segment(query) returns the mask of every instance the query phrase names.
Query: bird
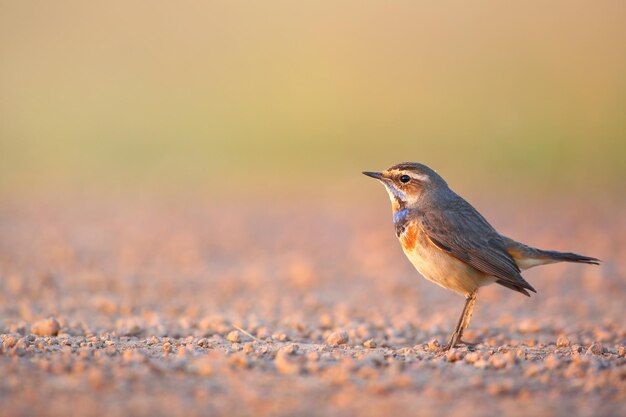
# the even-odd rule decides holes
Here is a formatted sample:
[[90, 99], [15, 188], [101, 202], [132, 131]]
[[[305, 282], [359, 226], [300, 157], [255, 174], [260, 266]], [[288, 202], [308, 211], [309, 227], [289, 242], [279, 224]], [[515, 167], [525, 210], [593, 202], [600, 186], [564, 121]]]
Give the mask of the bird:
[[559, 262], [569, 262], [600, 265], [599, 259], [574, 253], [539, 249], [526, 245], [501, 234], [469, 203], [450, 188], [445, 180], [436, 171], [421, 163], [404, 162], [381, 172], [366, 171], [362, 173], [378, 180], [385, 186], [391, 201], [395, 231], [405, 254], [420, 274], [428, 280], [465, 297], [465, 304], [456, 326], [446, 345], [441, 348], [446, 351], [461, 344], [472, 346], [477, 343], [462, 341], [464, 331], [469, 325], [479, 289], [487, 285], [495, 283], [527, 296], [538, 291], [521, 276], [521, 271], [537, 266]]

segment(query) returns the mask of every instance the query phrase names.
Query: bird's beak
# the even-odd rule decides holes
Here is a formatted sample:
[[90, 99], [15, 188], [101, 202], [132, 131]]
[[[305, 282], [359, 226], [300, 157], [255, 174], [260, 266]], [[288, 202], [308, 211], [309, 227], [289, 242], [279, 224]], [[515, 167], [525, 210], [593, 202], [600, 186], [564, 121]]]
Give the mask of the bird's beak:
[[381, 172], [370, 172], [366, 171], [361, 173], [365, 174], [364, 175], [380, 180], [384, 180], [385, 178]]

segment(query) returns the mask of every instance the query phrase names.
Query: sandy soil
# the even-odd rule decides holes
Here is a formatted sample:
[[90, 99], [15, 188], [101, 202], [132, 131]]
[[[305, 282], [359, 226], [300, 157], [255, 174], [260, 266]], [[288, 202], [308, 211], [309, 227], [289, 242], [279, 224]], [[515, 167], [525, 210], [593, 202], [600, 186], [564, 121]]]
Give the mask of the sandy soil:
[[460, 348], [443, 355], [440, 350], [462, 309], [463, 299], [422, 279], [405, 259], [395, 239], [387, 201], [357, 210], [348, 204], [287, 202], [282, 205], [245, 202], [154, 201], [106, 203], [76, 200], [70, 204], [33, 201], [0, 203], [0, 414], [14, 416], [41, 415], [261, 415], [340, 416], [358, 415], [487, 416], [618, 415], [626, 410], [626, 222], [623, 205], [537, 204], [480, 204], [487, 216], [503, 233], [539, 247], [575, 251], [605, 259], [603, 266], [555, 265], [528, 271], [525, 276], [539, 292], [530, 299], [499, 286], [482, 289], [467, 339], [481, 342], [474, 348]]

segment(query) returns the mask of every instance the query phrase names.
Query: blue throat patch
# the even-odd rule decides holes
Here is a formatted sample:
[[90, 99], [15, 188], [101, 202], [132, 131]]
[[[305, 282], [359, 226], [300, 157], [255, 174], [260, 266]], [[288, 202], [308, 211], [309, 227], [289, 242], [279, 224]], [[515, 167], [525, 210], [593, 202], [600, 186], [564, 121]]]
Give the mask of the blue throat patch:
[[402, 223], [406, 221], [406, 218], [409, 212], [409, 209], [405, 208], [404, 209], [397, 211], [393, 216], [394, 223]]
[[404, 209], [398, 210], [393, 216], [394, 223], [397, 237], [400, 237], [406, 228], [409, 221], [408, 217], [409, 213], [409, 209], [405, 208]]

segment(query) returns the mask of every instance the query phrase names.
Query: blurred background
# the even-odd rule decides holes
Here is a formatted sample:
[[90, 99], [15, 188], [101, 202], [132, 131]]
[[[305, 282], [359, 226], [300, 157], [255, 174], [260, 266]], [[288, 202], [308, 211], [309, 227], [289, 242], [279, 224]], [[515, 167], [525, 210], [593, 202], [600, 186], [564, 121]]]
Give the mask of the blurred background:
[[385, 2], [354, 0], [330, 2], [138, 1], [81, 2], [77, 1], [0, 1], [0, 189], [6, 194], [70, 191], [141, 190], [193, 192], [244, 187], [250, 191], [343, 192], [354, 183], [355, 193], [372, 191], [359, 171], [381, 169], [405, 160], [425, 162], [443, 174], [456, 189], [482, 189], [491, 185], [504, 192], [580, 192], [622, 193], [626, 166], [626, 3], [622, 1], [490, 2]]
[[[333, 1], [0, 0], [0, 403], [8, 415], [323, 415], [400, 415], [415, 409], [445, 415], [568, 415], [623, 416], [626, 283], [626, 0], [498, 1], [339, 0]], [[424, 162], [438, 171], [503, 234], [540, 248], [578, 252], [604, 260], [601, 267], [561, 264], [524, 273], [540, 294], [529, 299], [497, 285], [482, 289], [467, 339], [510, 348], [505, 370], [483, 360], [446, 367], [419, 354], [431, 339], [446, 340], [462, 308], [461, 298], [420, 278], [397, 244], [386, 192], [360, 171], [383, 169], [402, 161]], [[301, 346], [288, 362], [307, 358], [306, 373], [286, 376], [263, 344], [249, 350], [229, 337], [235, 325], [270, 343], [271, 349], [295, 341]], [[347, 330], [350, 344], [311, 358], [306, 349], [322, 347], [334, 330]], [[386, 352], [381, 356], [356, 359], [370, 337]], [[562, 334], [572, 341], [571, 355], [588, 352], [578, 360], [554, 350]], [[31, 337], [42, 322], [61, 342]]]

